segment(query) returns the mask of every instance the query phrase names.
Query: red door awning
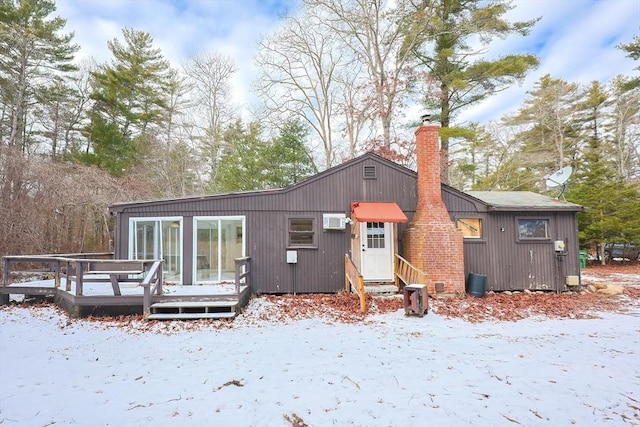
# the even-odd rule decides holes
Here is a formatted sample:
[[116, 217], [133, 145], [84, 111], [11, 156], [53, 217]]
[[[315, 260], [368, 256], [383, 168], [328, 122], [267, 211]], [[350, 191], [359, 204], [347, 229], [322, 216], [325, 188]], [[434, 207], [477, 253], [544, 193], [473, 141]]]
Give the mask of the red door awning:
[[351, 205], [351, 216], [360, 222], [377, 222], [400, 223], [408, 222], [408, 219], [398, 205], [392, 202], [353, 202]]

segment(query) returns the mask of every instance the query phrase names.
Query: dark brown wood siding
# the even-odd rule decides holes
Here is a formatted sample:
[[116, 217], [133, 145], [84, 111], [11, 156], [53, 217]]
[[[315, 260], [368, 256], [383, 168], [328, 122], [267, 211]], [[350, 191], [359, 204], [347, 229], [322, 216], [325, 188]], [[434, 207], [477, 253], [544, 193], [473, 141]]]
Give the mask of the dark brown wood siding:
[[[470, 273], [487, 275], [487, 289], [496, 291], [534, 289], [539, 289], [561, 291], [566, 290], [566, 275], [580, 275], [578, 253], [577, 212], [560, 211], [515, 211], [511, 212], [489, 211], [486, 206], [465, 194], [445, 187], [443, 198], [453, 220], [460, 218], [481, 218], [483, 226], [483, 234], [481, 239], [464, 239], [465, 274], [467, 278]], [[541, 218], [549, 220], [549, 240], [537, 241], [518, 240], [517, 218]], [[562, 240], [566, 242], [567, 254], [557, 254], [554, 247], [555, 240]]]
[[[317, 175], [299, 184], [280, 190], [217, 195], [198, 198], [179, 199], [115, 206], [112, 210], [118, 214], [116, 257], [127, 258], [129, 219], [133, 217], [160, 217], [183, 216], [183, 283], [188, 284], [192, 283], [193, 216], [244, 216], [246, 221], [246, 254], [251, 257], [253, 293], [307, 293], [338, 292], [344, 288], [344, 255], [350, 251], [351, 230], [349, 225], [343, 230], [322, 230], [322, 213], [343, 213], [350, 216], [350, 203], [357, 201], [382, 201], [395, 202], [411, 218], [416, 204], [416, 178], [413, 172], [373, 155], [366, 155]], [[288, 248], [288, 218], [294, 216], [313, 217], [315, 221], [316, 248]], [[376, 179], [363, 179], [363, 166], [374, 166], [376, 174]], [[286, 258], [287, 249], [297, 251], [297, 264], [288, 264]], [[404, 230], [405, 224], [400, 224], [399, 233]]]
[[[356, 201], [396, 202], [410, 220], [416, 208], [416, 173], [373, 155], [365, 155], [321, 173], [299, 184], [280, 190], [219, 195], [115, 205], [111, 209], [116, 215], [115, 253], [117, 258], [128, 258], [129, 219], [133, 217], [183, 217], [183, 283], [192, 284], [193, 216], [244, 216], [246, 223], [245, 235], [246, 255], [251, 257], [253, 293], [303, 293], [338, 292], [344, 287], [344, 254], [351, 250], [350, 225], [340, 231], [322, 229], [322, 213], [343, 213], [350, 216], [350, 203]], [[443, 186], [442, 195], [452, 220], [463, 217], [477, 217], [483, 220], [483, 239], [464, 240], [465, 273], [486, 274], [488, 290], [541, 289], [565, 290], [566, 276], [579, 274], [576, 212], [530, 211], [499, 212], [491, 210], [479, 200], [448, 186]], [[317, 245], [312, 249], [297, 249], [298, 261], [294, 266], [286, 262], [288, 220], [289, 216], [309, 216], [315, 218]], [[516, 221], [518, 217], [549, 218], [551, 240], [540, 242], [522, 242], [517, 239]], [[565, 256], [555, 254], [553, 240], [566, 240], [568, 252]], [[398, 253], [403, 254], [402, 236], [407, 224], [398, 224]], [[364, 165], [375, 167], [376, 179], [364, 179], [363, 174]]]

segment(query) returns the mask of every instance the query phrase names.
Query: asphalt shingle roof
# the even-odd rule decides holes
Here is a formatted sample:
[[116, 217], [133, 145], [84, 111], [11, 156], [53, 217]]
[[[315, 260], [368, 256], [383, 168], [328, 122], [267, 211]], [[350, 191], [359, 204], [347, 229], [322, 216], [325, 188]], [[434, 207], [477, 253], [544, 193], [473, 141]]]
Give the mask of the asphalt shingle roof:
[[497, 209], [507, 209], [512, 208], [520, 210], [525, 208], [538, 209], [546, 209], [573, 210], [578, 211], [583, 210], [582, 206], [566, 201], [527, 191], [468, 191], [467, 194]]

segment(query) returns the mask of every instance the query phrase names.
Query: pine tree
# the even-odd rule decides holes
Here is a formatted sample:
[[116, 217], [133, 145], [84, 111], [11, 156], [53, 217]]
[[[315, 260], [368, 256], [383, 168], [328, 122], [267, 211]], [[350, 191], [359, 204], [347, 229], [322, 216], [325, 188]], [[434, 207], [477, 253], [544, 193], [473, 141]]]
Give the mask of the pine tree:
[[[167, 102], [167, 91], [165, 85], [172, 81], [169, 64], [158, 49], [153, 48], [153, 40], [148, 33], [127, 28], [123, 29], [124, 44], [117, 39], [107, 42], [114, 57], [111, 64], [102, 66], [92, 74], [92, 98], [95, 102], [91, 116], [92, 120], [87, 130], [94, 148], [93, 155], [98, 156], [102, 153], [108, 153], [107, 147], [114, 149], [117, 144], [123, 145], [116, 151], [132, 155], [129, 159], [120, 158], [112, 159], [96, 159], [91, 162], [101, 165], [109, 164], [108, 171], [118, 174], [125, 172], [137, 159], [139, 152], [144, 152], [144, 146], [149, 140], [150, 135], [161, 132], [161, 125], [166, 118]], [[118, 129], [119, 137], [114, 136], [113, 129]]]
[[[407, 38], [413, 46], [415, 34], [420, 34], [424, 42], [416, 44], [412, 49], [420, 63], [429, 70], [429, 75], [438, 87], [438, 93], [424, 100], [428, 108], [436, 107], [438, 111], [437, 118], [441, 124], [441, 175], [443, 182], [448, 183], [449, 151], [449, 139], [457, 137], [464, 137], [469, 134], [453, 124], [457, 113], [470, 105], [477, 103], [506, 88], [514, 82], [525, 77], [528, 72], [538, 65], [538, 60], [534, 55], [524, 54], [508, 54], [493, 60], [485, 59], [488, 44], [496, 37], [503, 38], [513, 34], [527, 35], [538, 19], [522, 22], [509, 22], [503, 17], [512, 7], [508, 2], [501, 0], [487, 2], [479, 0], [423, 0], [417, 8], [412, 25], [407, 28]], [[480, 41], [480, 48], [472, 46], [475, 41]]]
[[0, 125], [0, 136], [8, 145], [17, 147], [26, 153], [30, 142], [26, 131], [29, 127], [30, 113], [36, 102], [36, 98], [41, 91], [58, 73], [62, 75], [75, 69], [72, 63], [75, 52], [80, 48], [72, 43], [73, 33], [60, 34], [67, 22], [59, 17], [48, 18], [56, 9], [54, 0], [0, 0], [0, 101], [3, 107]]
[[[581, 95], [577, 84], [553, 78], [549, 75], [545, 75], [537, 82], [532, 90], [528, 92], [529, 96], [516, 114], [505, 121], [507, 125], [518, 126], [524, 128], [516, 135], [515, 140], [522, 144], [524, 167], [537, 171], [538, 178], [571, 163], [575, 155], [579, 140], [576, 125], [576, 118], [577, 104]], [[537, 175], [530, 176], [535, 179]]]
[[[625, 44], [621, 44], [617, 46], [617, 47], [626, 52], [628, 57], [632, 58], [634, 60], [640, 60], [640, 36], [635, 35], [631, 42]], [[635, 77], [626, 82], [624, 88], [628, 90], [640, 87], [640, 77]], [[640, 66], [635, 68], [640, 71]]]
[[305, 146], [305, 139], [309, 133], [300, 120], [292, 120], [285, 123], [281, 128], [278, 136], [274, 138], [267, 150], [265, 159], [270, 171], [267, 175], [267, 185], [271, 188], [278, 188], [287, 186], [299, 182], [313, 174], [318, 172], [314, 165], [310, 156]]
[[262, 183], [263, 169], [262, 147], [264, 143], [261, 139], [260, 134], [262, 130], [257, 122], [252, 123], [245, 127], [241, 120], [237, 121], [226, 129], [223, 134], [224, 150], [219, 163], [215, 181], [210, 181], [207, 186], [207, 191], [212, 192], [246, 191], [251, 190], [263, 189]]
[[614, 101], [602, 88], [598, 82], [593, 82], [578, 106], [580, 117], [577, 123], [582, 125], [581, 135], [587, 143], [583, 150], [577, 154], [575, 171], [566, 198], [587, 208], [578, 217], [579, 236], [582, 247], [599, 247], [601, 259], [604, 263], [604, 243], [636, 241], [640, 240], [640, 195], [636, 186], [624, 181], [618, 173], [611, 152], [613, 147], [611, 132], [607, 132], [606, 122], [611, 118], [610, 107]]
[[304, 139], [308, 131], [297, 121], [292, 121], [285, 123], [278, 136], [270, 140], [266, 140], [261, 137], [262, 128], [259, 123], [254, 122], [245, 127], [239, 119], [232, 126], [228, 127], [224, 134], [224, 151], [219, 164], [215, 181], [210, 182], [207, 189], [212, 192], [242, 191], [281, 188], [295, 183], [317, 172], [304, 146]]

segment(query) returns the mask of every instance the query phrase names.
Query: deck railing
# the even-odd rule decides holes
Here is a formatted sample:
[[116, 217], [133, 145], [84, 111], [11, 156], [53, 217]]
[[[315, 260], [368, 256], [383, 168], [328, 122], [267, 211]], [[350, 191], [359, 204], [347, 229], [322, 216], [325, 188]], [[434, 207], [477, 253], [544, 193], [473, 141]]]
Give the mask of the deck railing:
[[399, 290], [404, 286], [412, 284], [420, 284], [427, 285], [426, 274], [412, 265], [405, 259], [399, 255], [395, 253], [395, 283]]
[[[11, 255], [3, 256], [3, 270], [2, 286], [8, 286], [11, 274], [53, 274], [54, 283], [56, 288], [60, 287], [60, 279], [62, 274], [67, 272], [69, 265], [74, 261], [78, 259], [85, 259], [89, 258], [99, 260], [107, 258], [113, 258], [113, 252], [102, 252], [100, 253], [63, 254], [51, 255], [53, 254], [38, 255]], [[12, 264], [20, 266], [22, 268], [11, 271]]]
[[250, 279], [251, 279], [250, 264], [250, 259], [252, 258], [248, 257], [235, 258], [235, 291], [236, 295], [240, 295], [240, 289], [241, 285], [251, 286]]
[[[29, 273], [52, 274], [55, 288], [60, 288], [62, 278], [65, 277], [65, 291], [71, 292], [72, 282], [75, 282], [75, 295], [83, 297], [83, 285], [85, 281], [110, 283], [116, 296], [120, 295], [119, 283], [122, 281], [133, 282], [141, 279], [130, 279], [131, 275], [144, 275], [157, 260], [119, 260], [98, 258], [101, 256], [113, 255], [109, 253], [100, 253], [98, 254], [75, 254], [53, 255], [15, 255], [3, 257], [3, 275], [2, 286], [9, 286], [10, 274], [22, 274]], [[44, 265], [44, 268], [33, 268], [11, 271], [11, 265]], [[97, 258], [89, 258], [93, 255]]]
[[151, 313], [152, 295], [162, 295], [163, 260], [155, 260], [146, 274], [140, 285], [143, 287], [143, 316], [146, 320]]
[[354, 288], [360, 300], [360, 308], [362, 313], [366, 313], [367, 309], [366, 302], [366, 297], [363, 277], [354, 263], [348, 254], [345, 254], [345, 291], [350, 294], [352, 286]]

